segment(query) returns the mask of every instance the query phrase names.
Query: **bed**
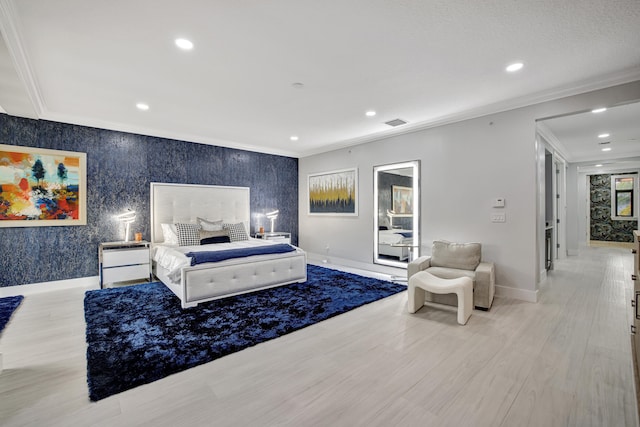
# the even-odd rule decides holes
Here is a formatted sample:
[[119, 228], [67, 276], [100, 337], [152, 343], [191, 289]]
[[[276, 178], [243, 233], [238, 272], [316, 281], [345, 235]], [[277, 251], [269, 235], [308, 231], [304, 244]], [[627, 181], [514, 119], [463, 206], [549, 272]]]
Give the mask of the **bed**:
[[164, 238], [169, 224], [197, 224], [199, 219], [236, 226], [242, 224], [248, 234], [250, 219], [250, 189], [246, 187], [237, 187], [160, 183], [151, 183], [151, 239], [153, 274], [179, 298], [183, 308], [193, 307], [202, 302], [292, 283], [306, 281], [306, 252], [294, 246], [287, 251], [264, 254], [260, 251], [252, 255], [212, 262], [205, 262], [193, 265], [191, 258], [196, 259], [200, 255], [194, 255], [194, 250], [213, 255], [220, 251], [227, 253], [240, 249], [269, 247], [267, 251], [275, 252], [274, 246], [282, 243], [250, 238], [246, 240], [224, 243], [182, 245]]
[[409, 259], [410, 247], [406, 246], [395, 246], [398, 245], [410, 245], [413, 241], [413, 234], [411, 230], [397, 229], [383, 229], [378, 231], [378, 251], [379, 255], [391, 256], [392, 257], [397, 257], [399, 261], [404, 261]]

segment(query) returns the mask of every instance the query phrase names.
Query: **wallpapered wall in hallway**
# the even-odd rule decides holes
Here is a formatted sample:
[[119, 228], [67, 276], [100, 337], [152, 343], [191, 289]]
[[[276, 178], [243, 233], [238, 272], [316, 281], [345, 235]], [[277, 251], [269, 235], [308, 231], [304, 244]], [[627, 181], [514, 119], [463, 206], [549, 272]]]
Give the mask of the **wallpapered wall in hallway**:
[[[0, 287], [92, 276], [98, 276], [97, 250], [100, 242], [123, 240], [123, 226], [114, 220], [114, 216], [128, 208], [137, 211], [137, 218], [130, 232], [142, 232], [144, 239], [149, 239], [150, 209], [150, 182], [162, 182], [250, 187], [251, 214], [266, 212], [277, 208], [281, 211], [276, 223], [278, 230], [292, 232], [292, 243], [296, 244], [298, 239], [298, 159], [194, 143], [40, 120], [32, 120], [0, 114], [0, 140], [3, 144], [18, 145], [87, 153], [87, 226], [73, 226], [4, 228], [0, 232]], [[251, 223], [252, 232], [257, 223], [253, 217]]]
[[633, 230], [637, 229], [638, 222], [631, 220], [611, 220], [611, 174], [590, 175], [590, 240], [600, 241], [623, 242], [633, 242]]

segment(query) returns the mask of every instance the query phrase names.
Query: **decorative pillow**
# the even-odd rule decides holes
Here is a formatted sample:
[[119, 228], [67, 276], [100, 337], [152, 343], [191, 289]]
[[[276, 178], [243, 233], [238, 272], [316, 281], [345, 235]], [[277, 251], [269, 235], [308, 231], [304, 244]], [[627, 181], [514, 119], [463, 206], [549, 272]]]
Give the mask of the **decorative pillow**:
[[174, 224], [162, 223], [161, 226], [164, 239], [164, 243], [168, 244], [177, 245], [179, 244], [179, 242], [176, 228]]
[[220, 236], [229, 236], [228, 230], [224, 229], [222, 229], [215, 231], [209, 231], [201, 229], [199, 233], [201, 239], [206, 238]]
[[431, 260], [431, 266], [452, 268], [468, 270], [475, 270], [481, 259], [481, 243], [454, 243], [446, 241], [433, 241]]
[[246, 240], [250, 239], [245, 228], [244, 223], [238, 223], [232, 224], [224, 223], [223, 228], [228, 231], [229, 236], [231, 242]]
[[197, 223], [200, 225], [202, 230], [207, 231], [218, 231], [223, 230], [223, 220], [213, 221], [197, 217]]
[[211, 244], [226, 243], [230, 243], [231, 241], [229, 235], [225, 234], [225, 235], [218, 236], [214, 236], [207, 238], [201, 239], [200, 242], [201, 245]]
[[200, 230], [199, 237], [200, 235], [200, 245], [206, 244], [219, 243], [226, 243], [230, 242], [229, 234], [227, 230], [211, 231], [206, 231]]
[[201, 226], [198, 224], [180, 223], [175, 224], [177, 230], [179, 245], [182, 246], [191, 246], [200, 245], [200, 230]]

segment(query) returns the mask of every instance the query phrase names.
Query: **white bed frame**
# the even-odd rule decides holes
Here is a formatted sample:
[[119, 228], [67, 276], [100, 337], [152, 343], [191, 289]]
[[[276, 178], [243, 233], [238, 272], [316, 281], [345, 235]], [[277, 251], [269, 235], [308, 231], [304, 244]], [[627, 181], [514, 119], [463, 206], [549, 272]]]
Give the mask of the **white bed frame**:
[[[250, 263], [245, 259], [235, 259], [219, 262], [202, 264], [182, 269], [180, 282], [176, 283], [169, 279], [167, 271], [153, 261], [153, 273], [159, 279], [180, 299], [183, 308], [193, 307], [202, 302], [297, 282], [306, 282], [306, 253], [299, 249], [280, 256], [274, 259], [254, 259]], [[195, 223], [197, 217], [213, 220], [221, 219], [229, 223], [243, 222], [248, 233], [250, 221], [250, 189], [246, 187], [237, 187], [159, 183], [151, 183], [151, 241], [152, 247], [164, 242], [161, 223]]]
[[397, 257], [399, 261], [406, 261], [409, 257], [409, 247], [404, 247], [394, 246], [390, 244], [379, 243], [378, 254], [383, 255]]

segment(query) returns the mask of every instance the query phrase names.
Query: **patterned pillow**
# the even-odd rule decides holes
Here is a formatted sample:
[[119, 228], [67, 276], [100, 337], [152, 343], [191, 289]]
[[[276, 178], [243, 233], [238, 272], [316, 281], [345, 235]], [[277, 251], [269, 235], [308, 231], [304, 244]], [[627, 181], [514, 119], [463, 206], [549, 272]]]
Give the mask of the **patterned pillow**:
[[201, 226], [199, 224], [179, 223], [175, 224], [177, 230], [179, 245], [182, 246], [191, 246], [200, 245], [200, 230]]
[[223, 229], [228, 230], [229, 236], [231, 242], [240, 241], [249, 239], [249, 237], [244, 226], [244, 223], [239, 223], [231, 224], [225, 223], [223, 225]]

